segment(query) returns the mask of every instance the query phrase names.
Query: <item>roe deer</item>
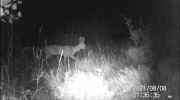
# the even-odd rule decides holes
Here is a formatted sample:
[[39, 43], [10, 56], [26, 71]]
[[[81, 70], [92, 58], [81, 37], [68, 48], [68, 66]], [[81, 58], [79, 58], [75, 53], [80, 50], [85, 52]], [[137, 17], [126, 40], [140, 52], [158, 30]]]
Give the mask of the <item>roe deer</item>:
[[75, 60], [77, 63], [78, 61], [76, 57], [74, 57], [74, 54], [78, 51], [82, 49], [85, 49], [84, 39], [85, 40], [83, 37], [80, 37], [79, 40], [79, 44], [78, 44], [75, 46], [66, 46], [54, 45], [50, 45], [45, 48], [46, 54], [46, 59], [48, 59], [54, 55], [55, 55], [61, 56], [61, 52], [63, 57], [64, 57], [64, 65], [67, 58], [71, 58]]

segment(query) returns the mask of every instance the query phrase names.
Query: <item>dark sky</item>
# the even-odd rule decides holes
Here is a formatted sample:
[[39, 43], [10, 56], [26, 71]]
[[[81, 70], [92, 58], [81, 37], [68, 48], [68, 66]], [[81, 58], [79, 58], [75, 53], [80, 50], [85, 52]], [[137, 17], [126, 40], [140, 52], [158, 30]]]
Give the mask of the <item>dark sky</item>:
[[[41, 26], [43, 26], [41, 33], [41, 37], [42, 39], [46, 38], [50, 38], [56, 34], [60, 34], [61, 32], [65, 33], [68, 29], [72, 31], [77, 31], [78, 34], [77, 27], [74, 26], [83, 26], [87, 25], [87, 26], [96, 19], [101, 22], [103, 20], [106, 24], [105, 28], [109, 29], [111, 33], [115, 38], [113, 39], [116, 39], [120, 37], [127, 37], [129, 33], [128, 34], [128, 29], [123, 18], [119, 13], [121, 13], [128, 17], [131, 17], [135, 25], [136, 23], [140, 17], [147, 18], [147, 15], [151, 17], [153, 20], [163, 22], [163, 24], [166, 24], [170, 22], [167, 22], [173, 20], [176, 16], [178, 1], [179, 0], [23, 0], [23, 4], [19, 7], [21, 11], [23, 16], [19, 21], [17, 26], [18, 31], [22, 33], [25, 29], [27, 31], [23, 34], [25, 40], [28, 39], [32, 38], [36, 40], [38, 36], [38, 32]], [[86, 33], [81, 33], [81, 35], [84, 34], [86, 38]], [[83, 29], [86, 30], [88, 29]], [[93, 37], [88, 37], [91, 38]]]

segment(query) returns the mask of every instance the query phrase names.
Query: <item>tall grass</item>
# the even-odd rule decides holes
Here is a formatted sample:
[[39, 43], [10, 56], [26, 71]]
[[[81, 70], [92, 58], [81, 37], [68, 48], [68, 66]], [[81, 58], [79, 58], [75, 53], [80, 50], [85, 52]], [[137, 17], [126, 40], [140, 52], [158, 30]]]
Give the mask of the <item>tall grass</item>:
[[[133, 99], [133, 89], [135, 86], [142, 85], [146, 86], [149, 82], [150, 78], [149, 75], [151, 71], [149, 68], [144, 65], [140, 64], [139, 64], [138, 68], [135, 68], [132, 63], [132, 65], [128, 65], [122, 61], [126, 60], [125, 58], [121, 57], [121, 53], [122, 53], [120, 50], [115, 52], [113, 51], [113, 47], [112, 45], [106, 46], [99, 44], [101, 43], [96, 43], [98, 44], [92, 46], [88, 46], [86, 52], [83, 57], [82, 59], [79, 59], [79, 63], [74, 65], [74, 67], [71, 66], [72, 69], [71, 69], [66, 72], [62, 72], [62, 68], [67, 67], [67, 66], [62, 65], [58, 65], [58, 68], [55, 70], [52, 69], [48, 71], [50, 72], [44, 74], [44, 78], [49, 81], [47, 81], [47, 85], [49, 92], [53, 99], [57, 98], [56, 99], [60, 98], [64, 100], [68, 99], [69, 100], [75, 99], [84, 100], [84, 99], [89, 100], [112, 100], [110, 99], [116, 100]], [[131, 52], [134, 53], [138, 53], [136, 52]], [[73, 63], [75, 62], [70, 62]]]
[[[160, 76], [152, 70], [152, 56], [151, 47], [152, 41], [149, 40], [150, 29], [146, 28], [132, 29], [130, 26], [131, 38], [135, 42], [130, 44], [125, 48], [121, 47], [112, 43], [107, 43], [107, 44], [99, 42], [95, 44], [87, 44], [87, 49], [76, 54], [79, 61], [79, 63], [75, 62], [71, 59], [68, 59], [68, 65], [64, 65], [62, 62], [63, 57], [61, 56], [56, 57], [50, 60], [46, 60], [42, 59], [43, 55], [41, 55], [42, 49], [33, 47], [24, 49], [14, 62], [5, 63], [1, 58], [2, 65], [1, 66], [1, 99], [3, 100], [7, 99], [24, 100], [79, 100], [150, 100], [154, 99], [157, 100], [161, 100], [166, 99], [167, 95], [171, 95], [172, 90], [179, 91], [172, 85], [178, 86], [177, 82], [179, 82], [179, 72], [175, 71], [173, 75], [169, 66], [176, 62], [170, 58], [160, 63], [158, 69]], [[166, 87], [173, 87], [173, 89], [164, 90], [160, 91], [152, 90], [153, 91], [147, 90], [149, 86], [155, 88], [157, 86], [153, 86], [152, 79], [153, 74], [155, 74], [153, 78], [160, 80], [162, 83], [158, 85], [164, 86], [162, 79], [168, 79], [165, 82]], [[154, 93], [157, 95], [153, 98], [149, 97], [149, 93]], [[143, 35], [144, 40], [140, 41], [138, 36]], [[141, 97], [137, 94], [146, 93], [145, 97]], [[8, 59], [15, 57], [10, 54], [8, 55]], [[132, 24], [126, 19], [128, 27]], [[175, 99], [179, 98], [176, 95]]]

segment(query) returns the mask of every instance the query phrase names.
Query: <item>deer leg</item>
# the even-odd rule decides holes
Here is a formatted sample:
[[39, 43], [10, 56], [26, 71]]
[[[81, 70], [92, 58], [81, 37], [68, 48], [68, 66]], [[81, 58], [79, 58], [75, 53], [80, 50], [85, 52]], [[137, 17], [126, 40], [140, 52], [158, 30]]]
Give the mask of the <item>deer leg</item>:
[[67, 57], [65, 56], [64, 55], [64, 60], [63, 65], [65, 72], [67, 70], [67, 66], [65, 65], [67, 65], [66, 61]]
[[64, 57], [64, 64], [65, 66], [66, 62], [67, 57]]
[[73, 59], [78, 63], [79, 63], [76, 57], [72, 56], [70, 57]]

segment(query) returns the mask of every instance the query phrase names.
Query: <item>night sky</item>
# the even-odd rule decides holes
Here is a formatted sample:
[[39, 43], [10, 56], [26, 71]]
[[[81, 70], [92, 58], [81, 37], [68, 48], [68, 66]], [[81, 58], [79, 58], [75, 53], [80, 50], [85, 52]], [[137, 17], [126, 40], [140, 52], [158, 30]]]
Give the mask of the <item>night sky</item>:
[[[156, 22], [161, 22], [165, 26], [171, 26], [171, 22], [177, 19], [178, 14], [177, 13], [178, 4], [178, 0], [23, 0], [23, 4], [18, 7], [21, 12], [23, 17], [19, 20], [15, 22], [17, 33], [23, 34], [21, 37], [24, 42], [24, 45], [34, 45], [38, 42], [39, 30], [42, 26], [42, 28], [40, 36], [40, 40], [43, 41], [46, 39], [50, 42], [53, 38], [52, 37], [58, 35], [56, 34], [61, 34], [66, 33], [69, 31], [74, 32], [74, 34], [81, 35], [85, 37], [87, 42], [92, 40], [95, 36], [90, 37], [92, 31], [92, 27], [99, 27], [97, 26], [92, 26], [100, 24], [100, 28], [104, 28], [105, 31], [112, 40], [116, 42], [121, 39], [127, 38], [129, 35], [129, 31], [122, 16], [119, 14], [121, 13], [127, 17], [131, 18], [133, 22], [133, 25], [137, 25], [140, 17], [144, 18], [145, 23], [148, 16]], [[104, 31], [97, 31], [96, 36]], [[100, 22], [97, 24], [91, 24], [94, 22]], [[106, 35], [103, 36], [106, 37]], [[94, 29], [97, 30], [99, 29]]]

